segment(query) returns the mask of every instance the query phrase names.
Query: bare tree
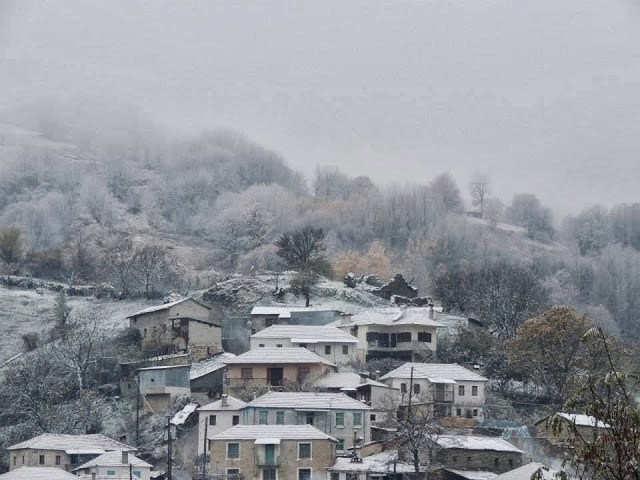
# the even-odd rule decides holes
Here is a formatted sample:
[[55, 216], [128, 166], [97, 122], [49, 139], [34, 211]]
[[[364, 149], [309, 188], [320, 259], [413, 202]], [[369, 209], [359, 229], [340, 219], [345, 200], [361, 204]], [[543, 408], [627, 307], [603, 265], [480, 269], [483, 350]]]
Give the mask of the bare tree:
[[171, 275], [171, 259], [165, 248], [159, 245], [144, 245], [135, 249], [133, 256], [133, 264], [132, 275], [142, 287], [145, 293], [145, 297], [149, 299], [163, 281], [167, 280]]
[[5, 272], [9, 275], [16, 272], [22, 253], [23, 244], [20, 230], [16, 227], [9, 227], [4, 229], [0, 230], [0, 258], [5, 266]]
[[489, 192], [490, 182], [489, 177], [485, 174], [478, 172], [474, 174], [469, 185], [469, 190], [472, 200], [472, 205], [479, 208], [480, 217], [484, 219], [484, 212]]

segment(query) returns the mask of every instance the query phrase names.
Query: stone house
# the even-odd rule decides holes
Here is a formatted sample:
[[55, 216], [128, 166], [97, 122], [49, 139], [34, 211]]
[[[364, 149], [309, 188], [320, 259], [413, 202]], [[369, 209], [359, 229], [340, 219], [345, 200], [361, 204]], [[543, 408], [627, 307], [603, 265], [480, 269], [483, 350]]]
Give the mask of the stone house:
[[434, 356], [437, 346], [437, 329], [444, 327], [429, 317], [429, 309], [420, 307], [387, 307], [389, 308], [370, 309], [351, 316], [345, 316], [334, 325], [340, 329], [358, 338], [356, 357], [362, 362], [382, 358], [391, 358], [406, 361], [424, 361]]
[[[395, 450], [386, 450], [381, 452], [360, 458], [355, 461], [350, 457], [340, 457], [336, 458], [336, 462], [328, 469], [326, 480], [387, 480], [396, 478], [409, 479], [416, 473], [413, 464], [403, 462], [398, 459], [398, 452]], [[423, 469], [420, 478], [424, 478], [424, 471]]]
[[[408, 401], [410, 389], [413, 401], [429, 402], [433, 404], [434, 415], [439, 418], [465, 418], [471, 420], [475, 423], [484, 419], [483, 408], [485, 401], [485, 386], [488, 380], [475, 372], [456, 364], [441, 364], [407, 363], [381, 377], [380, 381], [399, 390], [400, 396], [397, 403], [402, 404]], [[473, 426], [461, 421], [461, 426]]]
[[335, 438], [310, 425], [239, 425], [218, 434], [209, 437], [210, 443], [210, 478], [218, 480], [326, 480], [326, 471], [335, 461]]
[[188, 298], [144, 309], [128, 316], [129, 327], [139, 331], [142, 341], [142, 348], [157, 349], [170, 348], [170, 353], [189, 352], [196, 361], [222, 351], [221, 326], [221, 315], [220, 311], [193, 299]]
[[311, 425], [336, 438], [338, 442], [336, 448], [339, 453], [347, 453], [355, 444], [360, 445], [370, 442], [370, 423], [368, 415], [371, 410], [369, 406], [342, 393], [310, 392], [276, 392], [272, 391], [248, 403], [242, 412], [242, 424], [251, 425]]
[[107, 452], [116, 451], [135, 452], [135, 448], [100, 434], [77, 435], [55, 434], [46, 433], [20, 443], [8, 447], [9, 455], [9, 469], [13, 470], [22, 467], [56, 467], [67, 471], [71, 471], [83, 464]]
[[247, 404], [243, 401], [239, 399], [222, 394], [222, 398], [218, 400], [203, 406], [198, 409], [199, 416], [198, 441], [198, 454], [202, 455], [208, 448], [205, 448], [205, 439], [222, 432], [232, 427], [240, 424], [241, 415], [241, 411]]
[[190, 371], [191, 367], [188, 365], [178, 365], [176, 366], [169, 366], [151, 367], [138, 369], [138, 377], [143, 407], [145, 413], [163, 412], [167, 410], [176, 398], [182, 395], [190, 395]]
[[[546, 439], [552, 445], [562, 447], [567, 445], [567, 441], [573, 431], [582, 438], [591, 439], [608, 429], [608, 425], [589, 415], [559, 412], [546, 417], [538, 421], [534, 424], [534, 429], [536, 438]], [[551, 425], [555, 423], [558, 431], [554, 432]]]
[[99, 456], [75, 469], [74, 471], [78, 477], [89, 480], [93, 478], [100, 479], [119, 479], [150, 480], [152, 465], [142, 460], [126, 451], [112, 451]]
[[228, 369], [225, 381], [226, 393], [233, 396], [238, 396], [240, 391], [251, 385], [262, 385], [281, 390], [319, 377], [324, 374], [338, 369], [335, 364], [304, 348], [299, 347], [293, 348], [268, 348], [264, 347], [249, 351], [230, 359], [225, 360]]
[[290, 325], [273, 325], [255, 334], [250, 337], [250, 346], [252, 350], [258, 348], [281, 348], [300, 347], [305, 348], [338, 365], [344, 365], [356, 358], [356, 352], [357, 338], [344, 331], [332, 326]]
[[441, 435], [435, 441], [432, 462], [439, 464], [445, 468], [470, 471], [486, 471], [501, 474], [522, 466], [524, 462], [524, 452], [500, 437], [490, 437], [470, 435]]
[[391, 300], [393, 296], [399, 296], [411, 299], [418, 297], [418, 292], [417, 288], [411, 285], [404, 279], [402, 275], [397, 273], [391, 281], [383, 285], [372, 291], [373, 294], [387, 300]]

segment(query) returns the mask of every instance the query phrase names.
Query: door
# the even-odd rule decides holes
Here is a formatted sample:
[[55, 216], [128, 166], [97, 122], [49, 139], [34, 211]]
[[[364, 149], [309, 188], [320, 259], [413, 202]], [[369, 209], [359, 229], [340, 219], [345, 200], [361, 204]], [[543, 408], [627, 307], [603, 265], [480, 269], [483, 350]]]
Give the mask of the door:
[[396, 347], [397, 343], [397, 335], [396, 333], [392, 333], [390, 336], [390, 347], [392, 348]]
[[440, 383], [436, 383], [435, 386], [435, 401], [441, 402], [444, 401], [444, 384]]
[[281, 386], [283, 378], [283, 368], [280, 367], [276, 368], [267, 368], [267, 384], [274, 386]]
[[268, 465], [274, 465], [275, 463], [275, 445], [273, 444], [266, 444], [265, 446], [264, 444], [265, 450], [265, 464]]

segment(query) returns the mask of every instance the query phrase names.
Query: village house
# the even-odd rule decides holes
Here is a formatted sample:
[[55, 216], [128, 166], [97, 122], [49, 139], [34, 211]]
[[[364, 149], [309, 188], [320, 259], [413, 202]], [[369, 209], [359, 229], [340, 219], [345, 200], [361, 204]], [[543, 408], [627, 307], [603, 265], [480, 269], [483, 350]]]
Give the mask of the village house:
[[150, 367], [138, 369], [138, 378], [143, 407], [145, 413], [156, 413], [166, 411], [172, 404], [175, 399], [182, 395], [190, 395], [190, 365], [179, 365], [175, 366], [170, 366]]
[[240, 425], [209, 437], [211, 447], [210, 452], [210, 478], [217, 480], [326, 480], [326, 471], [335, 461], [335, 438], [310, 425]]
[[0, 475], [0, 480], [78, 480], [77, 476], [60, 468], [54, 467], [20, 467]]
[[172, 354], [170, 355], [164, 355], [136, 361], [119, 363], [120, 375], [120, 392], [122, 396], [134, 394], [138, 395], [138, 380], [137, 378], [138, 370], [142, 368], [166, 366], [190, 365], [190, 358], [189, 354]]
[[534, 424], [535, 437], [539, 439], [544, 439], [554, 446], [566, 446], [568, 440], [573, 433], [577, 433], [579, 438], [592, 439], [609, 428], [608, 425], [589, 415], [559, 412], [546, 417], [538, 421]]
[[441, 364], [407, 363], [383, 376], [379, 380], [392, 387], [399, 389], [400, 395], [399, 404], [406, 403], [411, 390], [413, 401], [432, 402], [434, 407], [434, 415], [439, 418], [450, 417], [468, 419], [472, 422], [459, 422], [461, 426], [471, 426], [484, 418], [483, 411], [483, 406], [485, 402], [485, 385], [488, 380], [480, 375], [457, 364]]
[[418, 297], [418, 292], [417, 288], [411, 285], [404, 279], [402, 275], [397, 273], [391, 281], [371, 291], [375, 295], [390, 301], [393, 296], [399, 296], [411, 299]]
[[284, 307], [262, 306], [254, 306], [250, 314], [250, 322], [252, 334], [259, 332], [264, 329], [274, 325], [326, 325], [339, 319], [343, 312], [333, 309], [326, 309], [315, 307]]
[[423, 361], [433, 356], [437, 346], [437, 329], [443, 326], [430, 317], [429, 308], [413, 307], [387, 307], [389, 308], [370, 309], [351, 316], [345, 316], [338, 322], [333, 325], [354, 336], [358, 339], [356, 356], [362, 363], [373, 359], [390, 358], [406, 361]]
[[87, 462], [74, 470], [77, 476], [85, 480], [100, 479], [115, 479], [150, 480], [152, 465], [142, 460], [126, 451], [112, 451], [101, 455]]
[[226, 352], [222, 352], [214, 356], [195, 363], [191, 363], [190, 376], [190, 387], [192, 392], [207, 392], [209, 396], [220, 395], [223, 389], [224, 375], [227, 370], [227, 366], [225, 360], [235, 358], [236, 355]]
[[143, 349], [158, 350], [169, 348], [169, 353], [191, 353], [193, 359], [199, 360], [222, 351], [221, 326], [221, 312], [194, 299], [188, 298], [144, 309], [128, 316], [130, 328], [138, 330], [141, 336]]
[[107, 452], [120, 451], [135, 452], [135, 448], [100, 434], [77, 435], [55, 434], [46, 433], [17, 444], [8, 447], [9, 455], [9, 469], [13, 470], [22, 467], [55, 467], [70, 471], [91, 460]]
[[338, 370], [335, 364], [304, 348], [299, 347], [293, 348], [268, 348], [264, 347], [249, 351], [230, 359], [224, 361], [228, 367], [227, 375], [225, 381], [225, 386], [229, 395], [236, 396], [249, 385], [264, 385], [278, 389], [285, 389], [317, 378], [326, 373]]
[[[412, 464], [403, 462], [398, 459], [398, 454], [396, 450], [386, 450], [384, 451], [360, 458], [355, 461], [350, 457], [340, 457], [336, 458], [336, 462], [328, 469], [326, 480], [389, 480], [397, 478], [408, 479], [415, 473], [415, 469]], [[424, 466], [421, 470], [422, 474], [420, 478], [424, 478]]]
[[368, 415], [372, 408], [341, 393], [311, 392], [276, 392], [272, 391], [248, 403], [246, 407], [242, 412], [242, 424], [251, 425], [311, 425], [336, 438], [337, 442], [336, 450], [340, 453], [345, 453], [356, 444], [361, 445], [370, 442], [370, 425]]
[[239, 399], [222, 394], [221, 399], [198, 408], [199, 418], [198, 454], [202, 455], [207, 448], [204, 442], [206, 438], [222, 432], [232, 427], [240, 424], [241, 414], [241, 410], [248, 404]]
[[381, 382], [373, 380], [365, 374], [360, 374], [352, 372], [338, 372], [336, 373], [329, 373], [321, 377], [316, 381], [315, 386], [325, 391], [337, 393], [343, 393], [350, 397], [362, 402], [371, 407], [369, 414], [369, 419], [372, 426], [383, 421], [389, 405], [389, 398], [398, 398], [399, 394], [399, 390]]
[[297, 347], [305, 348], [338, 365], [343, 365], [353, 361], [356, 355], [356, 347], [358, 339], [344, 331], [332, 326], [288, 325], [273, 325], [255, 334], [250, 337], [250, 349]]
[[524, 452], [500, 437], [488, 437], [472, 435], [441, 435], [435, 439], [432, 462], [439, 464], [444, 468], [467, 471], [486, 471], [498, 474], [504, 473], [522, 466], [524, 462]]

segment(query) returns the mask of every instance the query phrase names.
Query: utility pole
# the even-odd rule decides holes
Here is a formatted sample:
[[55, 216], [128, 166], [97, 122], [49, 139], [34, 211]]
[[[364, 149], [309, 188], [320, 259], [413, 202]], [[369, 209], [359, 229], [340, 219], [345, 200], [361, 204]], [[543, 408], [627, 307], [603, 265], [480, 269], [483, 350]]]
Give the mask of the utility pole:
[[203, 453], [202, 476], [202, 480], [206, 480], [206, 477], [207, 453], [208, 433], [208, 425], [209, 421], [208, 417], [205, 417], [204, 439], [203, 444]]
[[167, 480], [172, 480], [172, 450], [171, 427], [171, 416], [167, 416], [167, 437], [168, 441], [167, 452], [168, 457], [167, 462]]

